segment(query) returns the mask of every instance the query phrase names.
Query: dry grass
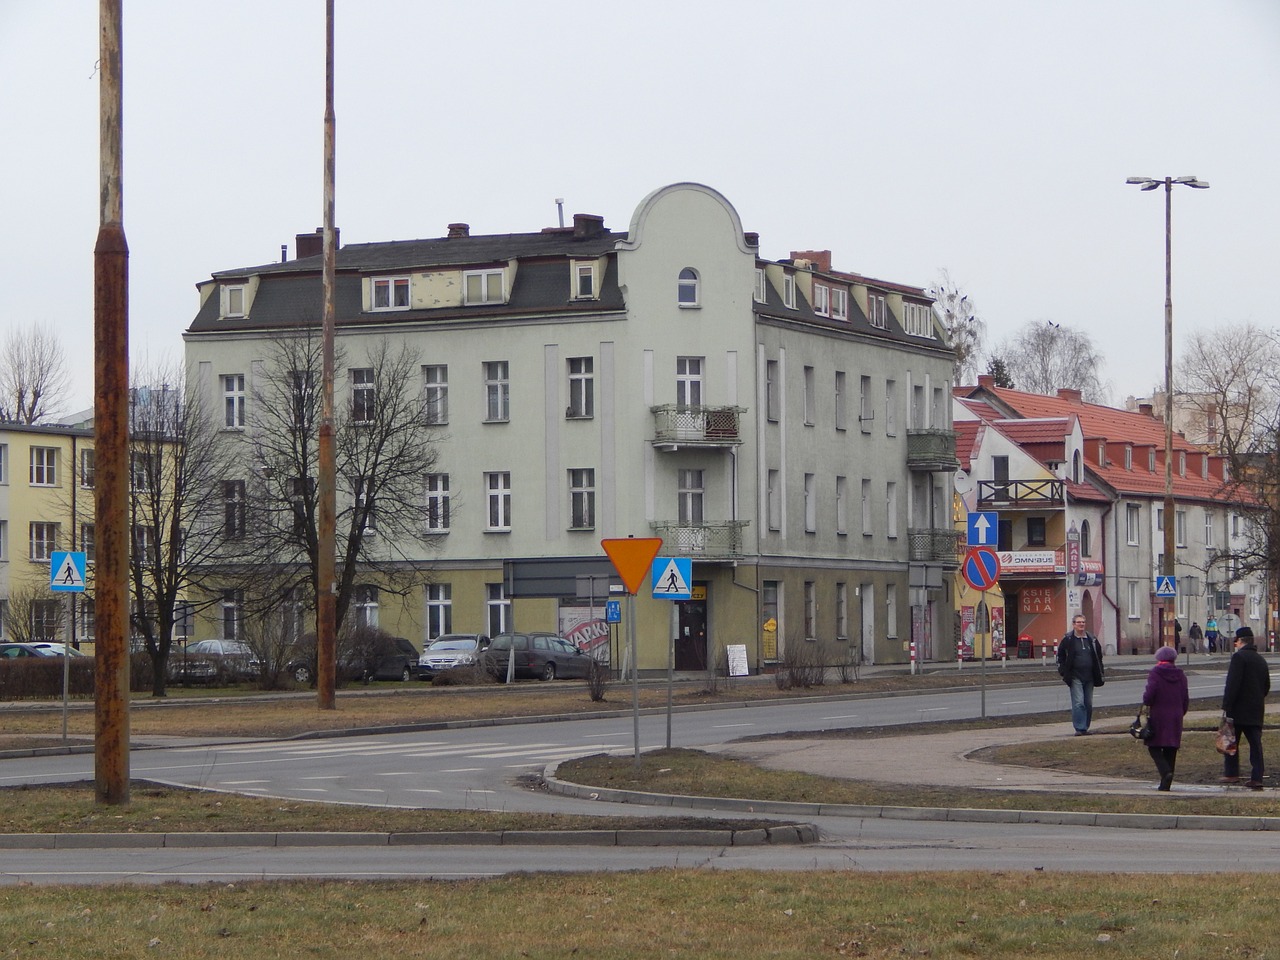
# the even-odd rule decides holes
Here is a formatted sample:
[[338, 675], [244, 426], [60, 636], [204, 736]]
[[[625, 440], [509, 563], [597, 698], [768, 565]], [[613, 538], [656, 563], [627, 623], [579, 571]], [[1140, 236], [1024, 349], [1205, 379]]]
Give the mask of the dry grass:
[[541, 875], [463, 882], [331, 882], [83, 887], [0, 888], [0, 938], [5, 955], [32, 960], [100, 960], [143, 956], [187, 960], [380, 957], [421, 958], [601, 957], [616, 960], [686, 957], [714, 960], [833, 957], [967, 957], [1072, 960], [1103, 953], [1113, 958], [1260, 958], [1273, 956], [1280, 932], [1270, 879], [1246, 875], [1196, 876], [1093, 875], [1086, 884], [1071, 875], [1004, 873], [963, 876], [950, 873], [882, 874], [838, 873], [814, 874], [664, 870], [633, 874], [562, 876]]

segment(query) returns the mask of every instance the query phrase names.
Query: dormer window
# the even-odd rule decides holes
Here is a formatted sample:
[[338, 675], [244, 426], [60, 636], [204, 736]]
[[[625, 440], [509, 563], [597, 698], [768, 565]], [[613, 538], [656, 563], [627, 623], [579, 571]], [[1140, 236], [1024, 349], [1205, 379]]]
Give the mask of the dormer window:
[[699, 305], [699, 285], [700, 279], [697, 271], [687, 266], [679, 272], [678, 279], [678, 306], [683, 307], [695, 307]]
[[796, 288], [794, 275], [786, 272], [783, 277], [783, 283], [782, 292], [784, 305], [790, 309], [795, 309], [796, 305]]
[[591, 262], [584, 263], [576, 262], [573, 267], [574, 299], [592, 299], [596, 297], [595, 264]]
[[932, 322], [932, 309], [929, 305], [910, 302], [904, 302], [903, 307], [905, 330], [908, 334], [924, 338], [933, 338], [934, 334]]
[[826, 317], [830, 315], [830, 287], [823, 284], [814, 283], [813, 288], [813, 307], [814, 311], [817, 315]]
[[1186, 473], [1186, 452], [1179, 452], [1179, 475], [1185, 477]]
[[887, 328], [887, 320], [888, 314], [887, 299], [884, 295], [868, 292], [868, 319], [872, 326], [883, 329]]
[[764, 269], [760, 268], [756, 268], [755, 273], [755, 281], [753, 298], [755, 302], [762, 303], [766, 302], [767, 298], [766, 275]]
[[371, 307], [373, 311], [396, 310], [408, 310], [410, 305], [410, 280], [408, 276], [377, 278], [372, 280], [372, 300]]
[[1201, 461], [1201, 475], [1202, 479], [1207, 479], [1209, 475], [1208, 464], [1208, 456], [1203, 454]]
[[1149, 449], [1148, 462], [1148, 471], [1154, 473], [1156, 468], [1156, 459], [1155, 448]]
[[1133, 460], [1133, 449], [1131, 445], [1126, 445], [1124, 453], [1125, 467], [1126, 470], [1132, 470]]
[[224, 286], [222, 290], [222, 315], [226, 318], [241, 318], [245, 316], [246, 287], [241, 284]]
[[463, 272], [464, 304], [469, 305], [505, 302], [503, 270], [478, 270]]
[[1106, 466], [1106, 459], [1105, 440], [1099, 440], [1097, 446], [1097, 460], [1100, 466]]
[[842, 320], [847, 320], [848, 314], [848, 291], [842, 288], [836, 287], [831, 289], [831, 315], [833, 319]]
[[1080, 483], [1082, 479], [1081, 470], [1081, 456], [1079, 451], [1074, 451], [1072, 461], [1072, 480], [1076, 483]]

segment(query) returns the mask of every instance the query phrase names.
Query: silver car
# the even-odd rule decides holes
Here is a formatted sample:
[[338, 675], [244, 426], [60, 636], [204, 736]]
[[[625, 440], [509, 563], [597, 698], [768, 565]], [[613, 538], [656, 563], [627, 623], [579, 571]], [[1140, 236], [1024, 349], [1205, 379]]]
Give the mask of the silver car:
[[489, 637], [478, 634], [443, 634], [428, 645], [419, 658], [419, 676], [423, 679], [431, 679], [438, 673], [449, 669], [476, 665], [481, 653], [489, 646]]

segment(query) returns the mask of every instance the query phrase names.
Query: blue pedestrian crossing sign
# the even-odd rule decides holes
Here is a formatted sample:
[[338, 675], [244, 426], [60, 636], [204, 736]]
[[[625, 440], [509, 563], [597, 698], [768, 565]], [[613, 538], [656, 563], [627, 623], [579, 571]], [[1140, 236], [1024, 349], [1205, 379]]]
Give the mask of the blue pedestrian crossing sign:
[[1174, 597], [1177, 595], [1176, 586], [1176, 576], [1157, 576], [1155, 582], [1155, 595], [1158, 597]]
[[657, 557], [651, 566], [652, 586], [652, 595], [654, 599], [691, 600], [692, 567], [692, 558], [667, 558]]
[[998, 513], [994, 511], [974, 511], [967, 514], [967, 546], [996, 546], [998, 539]]
[[85, 592], [86, 554], [82, 551], [52, 551], [50, 558], [50, 589], [55, 592]]

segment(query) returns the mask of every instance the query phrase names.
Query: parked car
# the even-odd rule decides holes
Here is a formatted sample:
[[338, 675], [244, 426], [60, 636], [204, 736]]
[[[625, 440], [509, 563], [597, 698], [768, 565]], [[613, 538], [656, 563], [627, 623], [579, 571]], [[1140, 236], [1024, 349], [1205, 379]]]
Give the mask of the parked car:
[[242, 642], [217, 639], [210, 639], [188, 644], [185, 650], [175, 647], [171, 651], [166, 672], [170, 680], [192, 683], [209, 683], [246, 680], [258, 677], [261, 665], [259, 659], [248, 645]]
[[12, 642], [0, 644], [0, 657], [10, 659], [23, 658], [54, 657], [60, 655], [51, 650], [44, 648], [37, 644], [31, 643]]
[[496, 636], [485, 653], [485, 664], [490, 673], [499, 679], [506, 678], [511, 650], [515, 651], [514, 675], [518, 677], [534, 677], [546, 681], [562, 678], [585, 678], [590, 670], [592, 658], [566, 639], [551, 633], [507, 633]]
[[[360, 630], [343, 640], [338, 651], [337, 673], [339, 678], [345, 680], [410, 680], [419, 675], [419, 652], [409, 639], [389, 635], [377, 630]], [[317, 664], [314, 635], [309, 635], [299, 645], [297, 654], [286, 664], [285, 673], [299, 683], [311, 685], [316, 679]]]
[[419, 658], [419, 678], [430, 680], [439, 672], [457, 667], [472, 666], [478, 662], [484, 650], [488, 648], [490, 641], [488, 636], [479, 634], [443, 634], [426, 647]]
[[68, 647], [64, 644], [40, 641], [42, 642], [36, 642], [31, 645], [45, 651], [50, 655], [57, 656], [61, 656], [69, 654], [72, 657], [87, 657], [88, 655], [81, 651], [73, 647]]

